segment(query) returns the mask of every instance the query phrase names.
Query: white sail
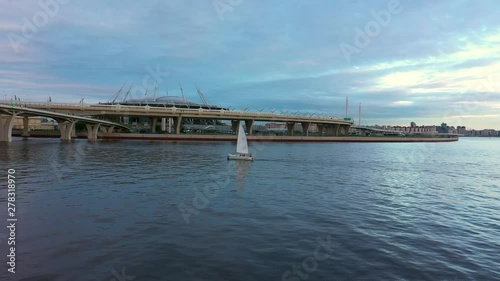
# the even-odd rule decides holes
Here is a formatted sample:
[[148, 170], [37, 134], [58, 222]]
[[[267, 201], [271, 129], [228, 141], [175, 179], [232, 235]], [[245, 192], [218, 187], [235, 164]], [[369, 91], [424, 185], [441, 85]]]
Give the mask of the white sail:
[[237, 147], [237, 153], [248, 154], [248, 152], [249, 154], [247, 141], [246, 134], [241, 123], [240, 121], [240, 123], [238, 132]]

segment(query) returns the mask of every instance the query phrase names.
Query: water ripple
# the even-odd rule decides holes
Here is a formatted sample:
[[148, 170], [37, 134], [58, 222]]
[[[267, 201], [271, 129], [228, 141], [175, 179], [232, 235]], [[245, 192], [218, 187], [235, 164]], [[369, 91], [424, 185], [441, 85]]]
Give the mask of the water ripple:
[[[31, 139], [27, 141], [16, 140], [9, 144], [0, 144], [0, 162], [2, 169], [15, 167], [18, 178], [19, 219], [23, 222], [18, 232], [20, 265], [19, 280], [113, 280], [113, 272], [125, 272], [136, 280], [280, 280], [290, 270], [289, 280], [325, 280], [499, 280], [500, 212], [499, 160], [500, 142], [495, 140], [465, 139], [457, 143], [432, 146], [425, 144], [293, 144], [267, 143], [251, 149], [257, 160], [252, 163], [227, 162], [224, 157], [235, 149], [233, 143], [177, 143], [158, 141], [99, 141], [93, 144], [83, 140], [67, 143], [49, 139]], [[316, 249], [330, 257], [321, 261], [314, 258]], [[0, 202], [5, 205], [6, 189], [1, 191]], [[304, 264], [314, 266], [314, 270], [305, 271]], [[190, 217], [187, 224], [181, 209]], [[208, 189], [211, 196], [200, 197]], [[292, 273], [299, 268], [302, 275]], [[3, 211], [0, 220], [6, 219]]]

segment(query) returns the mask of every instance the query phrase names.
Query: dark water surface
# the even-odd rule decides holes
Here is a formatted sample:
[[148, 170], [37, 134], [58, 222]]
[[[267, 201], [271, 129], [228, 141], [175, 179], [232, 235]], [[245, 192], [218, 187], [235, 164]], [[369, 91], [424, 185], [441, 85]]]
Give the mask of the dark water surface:
[[[81, 139], [68, 144], [55, 139], [15, 139], [11, 144], [0, 143], [1, 190], [0, 199], [0, 241], [1, 280], [103, 280], [108, 281], [181, 280], [500, 280], [500, 139], [463, 138], [455, 143], [330, 143], [326, 144], [251, 143], [251, 151], [257, 159], [252, 163], [226, 161], [225, 156], [234, 150], [234, 143], [171, 143], [159, 141], [99, 141], [94, 144]], [[7, 272], [7, 222], [6, 177], [8, 167], [16, 170], [17, 182], [16, 275]]]

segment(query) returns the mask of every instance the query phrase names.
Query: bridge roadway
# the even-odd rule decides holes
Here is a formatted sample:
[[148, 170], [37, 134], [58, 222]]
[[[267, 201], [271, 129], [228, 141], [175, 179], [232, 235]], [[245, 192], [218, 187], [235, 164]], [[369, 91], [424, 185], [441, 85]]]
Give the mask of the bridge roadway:
[[363, 131], [383, 133], [399, 134], [403, 134], [406, 132], [404, 131], [400, 131], [384, 129], [370, 128], [371, 127], [357, 126], [355, 125], [351, 128], [359, 130], [363, 132]]
[[100, 127], [103, 132], [111, 133], [115, 128], [120, 129], [131, 130], [126, 126], [112, 122], [85, 117], [67, 114], [44, 110], [29, 108], [22, 106], [16, 106], [0, 104], [0, 142], [12, 142], [12, 130], [16, 116], [23, 116], [23, 136], [29, 136], [29, 117], [32, 116], [48, 117], [57, 121], [60, 129], [62, 140], [71, 140], [72, 135], [75, 136], [75, 128], [74, 126], [76, 122], [82, 122], [86, 123], [88, 134], [88, 140], [97, 140], [97, 132]]
[[136, 106], [114, 105], [88, 104], [78, 103], [78, 104], [45, 102], [41, 103], [22, 103], [24, 106], [36, 109], [48, 110], [61, 113], [88, 116], [109, 116], [150, 117], [153, 131], [155, 130], [158, 118], [172, 118], [174, 122], [175, 132], [179, 134], [183, 118], [192, 119], [225, 120], [231, 120], [234, 132], [237, 130], [240, 121], [244, 121], [248, 132], [251, 136], [254, 121], [277, 122], [286, 122], [289, 135], [293, 135], [293, 128], [296, 123], [301, 123], [305, 135], [308, 135], [308, 131], [310, 124], [316, 124], [320, 133], [334, 136], [347, 135], [350, 127], [354, 122], [341, 119], [310, 117], [287, 115], [283, 115], [271, 113], [222, 110], [193, 109], [187, 108], [165, 107]]

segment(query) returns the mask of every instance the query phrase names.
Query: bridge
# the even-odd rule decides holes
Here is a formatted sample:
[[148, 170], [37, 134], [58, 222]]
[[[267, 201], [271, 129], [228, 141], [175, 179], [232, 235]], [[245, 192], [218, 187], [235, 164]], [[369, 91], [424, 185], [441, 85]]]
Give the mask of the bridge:
[[0, 142], [12, 142], [12, 130], [15, 118], [18, 116], [23, 116], [23, 136], [29, 136], [28, 124], [29, 122], [28, 117], [33, 116], [49, 117], [57, 121], [61, 135], [61, 140], [71, 140], [72, 136], [75, 136], [75, 122], [81, 122], [86, 123], [88, 133], [87, 136], [89, 140], [97, 140], [97, 133], [99, 128], [104, 131], [110, 133], [116, 128], [120, 130], [123, 129], [129, 130], [129, 127], [117, 123], [80, 116], [73, 115], [38, 109], [35, 109], [21, 106], [0, 104]]
[[386, 135], [397, 135], [401, 136], [416, 135], [424, 135], [447, 136], [459, 136], [459, 134], [449, 133], [451, 134], [445, 133], [438, 133], [432, 126], [410, 127], [403, 127], [397, 126], [389, 129], [372, 127], [364, 126], [357, 126], [355, 125], [350, 128], [357, 130], [361, 132], [369, 132], [378, 133]]
[[325, 133], [332, 136], [347, 135], [350, 127], [354, 122], [336, 118], [329, 118], [306, 116], [299, 116], [260, 112], [237, 111], [224, 109], [184, 108], [169, 107], [141, 106], [132, 106], [115, 104], [111, 105], [107, 104], [61, 103], [46, 102], [34, 103], [35, 102], [27, 103], [22, 102], [23, 106], [34, 109], [43, 110], [65, 114], [85, 116], [100, 116], [106, 118], [110, 118], [119, 116], [140, 117], [150, 117], [152, 130], [154, 133], [158, 119], [172, 118], [176, 134], [180, 134], [181, 124], [183, 119], [226, 120], [231, 121], [234, 133], [237, 129], [240, 121], [244, 121], [248, 132], [251, 136], [254, 122], [258, 121], [271, 122], [283, 122], [287, 124], [288, 135], [293, 135], [293, 128], [296, 123], [301, 123], [304, 133], [307, 137], [310, 124], [316, 124], [320, 134]]
[[354, 129], [356, 129], [362, 132], [370, 132], [387, 134], [396, 135], [404, 135], [405, 133], [405, 131], [400, 131], [384, 129], [375, 128], [362, 126], [357, 126], [355, 125], [351, 127]]

